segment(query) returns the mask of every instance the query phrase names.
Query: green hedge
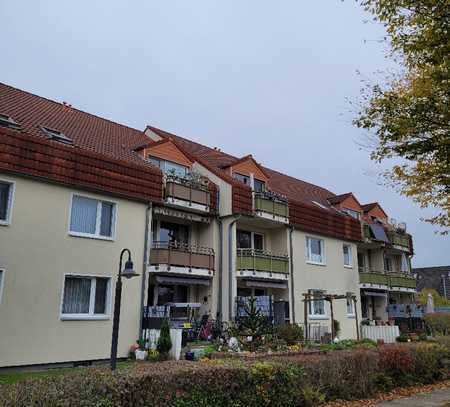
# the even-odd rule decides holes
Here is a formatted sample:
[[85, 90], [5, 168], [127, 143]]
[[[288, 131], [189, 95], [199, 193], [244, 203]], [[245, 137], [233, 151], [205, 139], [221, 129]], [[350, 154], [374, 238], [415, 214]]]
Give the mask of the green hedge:
[[365, 398], [380, 390], [388, 390], [396, 386], [420, 383], [425, 385], [448, 377], [449, 371], [443, 364], [449, 355], [446, 347], [436, 344], [423, 343], [408, 345], [386, 345], [379, 348], [331, 352], [319, 355], [273, 356], [264, 361], [216, 360], [195, 363], [189, 362], [173, 362], [140, 364], [112, 374], [106, 369], [87, 369], [82, 373], [42, 380], [30, 380], [0, 387], [0, 405], [9, 407], [22, 406], [86, 406], [106, 407], [145, 406], [212, 406], [216, 407], [227, 406], [313, 406], [325, 400]]

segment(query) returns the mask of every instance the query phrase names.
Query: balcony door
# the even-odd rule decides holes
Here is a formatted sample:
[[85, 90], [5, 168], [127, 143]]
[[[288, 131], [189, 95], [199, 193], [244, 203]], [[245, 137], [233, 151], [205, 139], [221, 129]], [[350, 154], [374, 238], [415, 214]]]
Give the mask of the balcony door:
[[163, 246], [168, 246], [169, 244], [179, 246], [189, 245], [189, 226], [187, 225], [162, 221], [155, 221], [153, 227], [153, 236], [154, 242], [158, 242]]
[[264, 235], [259, 233], [241, 230], [237, 230], [237, 249], [252, 249], [261, 251], [264, 250]]

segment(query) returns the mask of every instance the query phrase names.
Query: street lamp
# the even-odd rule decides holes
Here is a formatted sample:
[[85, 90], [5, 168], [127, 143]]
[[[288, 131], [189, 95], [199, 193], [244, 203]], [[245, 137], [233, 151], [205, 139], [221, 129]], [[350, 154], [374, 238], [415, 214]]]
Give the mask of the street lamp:
[[[119, 331], [120, 309], [121, 305], [122, 283], [121, 277], [128, 279], [139, 275], [134, 271], [133, 263], [131, 260], [131, 253], [129, 249], [123, 249], [120, 255], [119, 270], [116, 284], [115, 295], [114, 309], [113, 324], [112, 332], [111, 355], [110, 361], [111, 371], [116, 369], [117, 358], [118, 336]], [[125, 263], [124, 269], [122, 271], [122, 264], [123, 256], [126, 251], [128, 254], [128, 259]]]

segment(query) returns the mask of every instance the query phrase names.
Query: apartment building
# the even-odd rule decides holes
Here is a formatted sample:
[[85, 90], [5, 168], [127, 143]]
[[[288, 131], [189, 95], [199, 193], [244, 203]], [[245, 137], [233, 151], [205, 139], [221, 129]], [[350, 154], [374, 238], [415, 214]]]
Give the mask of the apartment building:
[[[140, 131], [82, 112], [65, 103], [58, 103], [0, 83], [0, 321], [3, 330], [0, 340], [0, 367], [22, 365], [104, 360], [109, 356], [112, 312], [111, 294], [114, 288], [120, 250], [129, 248], [140, 277], [124, 283], [118, 356], [126, 356], [128, 348], [140, 334], [142, 321], [149, 316], [170, 312], [171, 321], [181, 327], [193, 316], [232, 321], [240, 315], [241, 305], [252, 296], [257, 297], [259, 307], [273, 317], [276, 323], [308, 321], [308, 327], [318, 335], [331, 329], [332, 317], [341, 323], [341, 338], [357, 338], [358, 316], [367, 315], [368, 292], [391, 293], [401, 301], [404, 293], [395, 283], [407, 277], [390, 275], [386, 290], [366, 286], [363, 258], [370, 253], [371, 274], [378, 270], [376, 244], [391, 259], [392, 271], [403, 270], [397, 258], [405, 254], [407, 263], [413, 249], [406, 251], [401, 244], [380, 243], [379, 235], [362, 236], [367, 226], [378, 231], [379, 221], [390, 234], [387, 218], [377, 219], [377, 209], [358, 206], [325, 189], [280, 173], [262, 165], [251, 155], [236, 157], [150, 126]], [[332, 310], [325, 296], [338, 296]]]

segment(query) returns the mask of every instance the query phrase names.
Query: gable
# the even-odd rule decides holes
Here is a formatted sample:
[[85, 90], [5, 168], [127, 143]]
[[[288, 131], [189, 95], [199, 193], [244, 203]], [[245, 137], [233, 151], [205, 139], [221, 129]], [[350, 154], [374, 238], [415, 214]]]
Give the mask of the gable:
[[234, 165], [231, 168], [232, 173], [238, 173], [244, 175], [250, 176], [250, 174], [253, 174], [254, 178], [266, 182], [268, 181], [268, 177], [266, 175], [253, 158], [249, 157], [249, 158]]
[[156, 143], [144, 149], [144, 157], [152, 156], [179, 164], [190, 168], [193, 162], [171, 141], [169, 140], [161, 143]]
[[357, 200], [352, 196], [354, 195], [350, 195], [341, 202], [340, 205], [341, 208], [345, 208], [349, 209], [362, 213], [363, 211], [362, 207], [360, 205]]
[[388, 217], [388, 216], [384, 211], [379, 204], [377, 204], [366, 213], [370, 216], [373, 216], [382, 219], [387, 219]]

